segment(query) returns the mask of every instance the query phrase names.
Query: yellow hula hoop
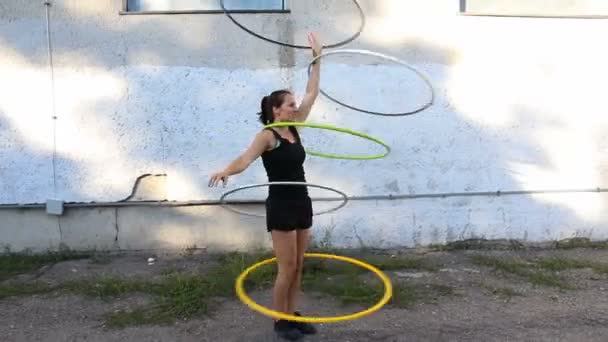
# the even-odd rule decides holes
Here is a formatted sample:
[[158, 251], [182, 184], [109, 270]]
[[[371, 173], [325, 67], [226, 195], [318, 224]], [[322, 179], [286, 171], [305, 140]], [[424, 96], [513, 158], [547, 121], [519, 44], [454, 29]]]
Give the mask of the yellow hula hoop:
[[270, 309], [258, 304], [249, 297], [244, 291], [243, 284], [246, 277], [254, 270], [262, 266], [275, 262], [276, 258], [267, 259], [259, 262], [247, 268], [244, 272], [240, 274], [236, 281], [236, 292], [241, 301], [254, 310], [272, 318], [301, 322], [314, 323], [332, 323], [360, 318], [375, 312], [385, 305], [389, 301], [392, 296], [393, 290], [390, 278], [377, 268], [371, 265], [353, 258], [329, 254], [313, 253], [304, 253], [305, 257], [332, 259], [348, 262], [360, 266], [369, 270], [375, 274], [382, 280], [385, 290], [384, 295], [378, 303], [368, 309], [352, 314], [340, 316], [324, 317], [298, 316], [290, 315]]

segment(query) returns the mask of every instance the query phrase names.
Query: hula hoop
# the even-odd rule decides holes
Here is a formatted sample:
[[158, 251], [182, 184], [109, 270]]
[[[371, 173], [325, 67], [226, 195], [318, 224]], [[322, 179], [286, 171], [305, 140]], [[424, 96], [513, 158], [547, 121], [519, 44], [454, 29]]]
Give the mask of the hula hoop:
[[383, 146], [386, 150], [386, 152], [381, 154], [366, 156], [349, 156], [316, 152], [306, 150], [306, 153], [315, 156], [327, 158], [337, 159], [360, 160], [369, 160], [382, 158], [387, 156], [390, 152], [390, 146], [379, 139], [370, 136], [364, 133], [354, 131], [348, 129], [335, 127], [330, 125], [299, 122], [278, 122], [270, 124], [264, 126], [264, 128], [281, 127], [291, 126], [306, 127], [330, 130], [346, 133], [372, 141]]
[[385, 291], [383, 296], [379, 302], [373, 306], [363, 311], [352, 314], [340, 316], [326, 317], [296, 316], [290, 315], [270, 309], [258, 304], [249, 297], [245, 292], [243, 288], [244, 281], [248, 274], [257, 268], [273, 262], [277, 259], [275, 258], [264, 260], [253, 265], [248, 268], [237, 278], [235, 286], [236, 292], [241, 301], [254, 310], [267, 316], [278, 319], [284, 319], [292, 321], [312, 323], [332, 323], [360, 318], [375, 312], [385, 305], [391, 299], [393, 290], [390, 279], [382, 271], [371, 265], [353, 258], [328, 254], [312, 253], [304, 253], [305, 257], [332, 259], [349, 262], [367, 269], [371, 271], [379, 277], [383, 282]]
[[426, 83], [430, 90], [431, 95], [429, 100], [421, 107], [412, 111], [391, 113], [370, 111], [349, 105], [336, 99], [328, 94], [321, 88], [320, 92], [329, 99], [345, 107], [364, 113], [383, 116], [402, 116], [411, 115], [422, 111], [431, 106], [434, 102], [435, 95], [433, 86], [428, 77], [423, 74], [423, 73], [407, 63], [395, 57], [386, 55], [376, 52], [365, 50], [347, 49], [325, 52], [313, 58], [308, 67], [308, 74], [310, 75], [312, 64], [322, 57], [339, 54], [357, 54], [382, 58], [403, 66], [414, 72], [416, 74]]
[[242, 186], [232, 190], [225, 192], [220, 198], [220, 205], [224, 206], [227, 209], [239, 214], [250, 216], [259, 217], [266, 217], [266, 214], [256, 214], [244, 211], [239, 210], [231, 207], [227, 205], [225, 198], [230, 194], [238, 191], [247, 189], [265, 186], [278, 185], [296, 185], [319, 188], [332, 191], [338, 194], [343, 198], [342, 202], [339, 206], [322, 211], [317, 212], [312, 215], [316, 216], [333, 212], [345, 206], [348, 202], [348, 198], [346, 194], [341, 191], [325, 186], [310, 183], [300, 182], [267, 182], [269, 183], [264, 183], [248, 185]]
[[[246, 32], [258, 38], [271, 43], [277, 44], [281, 46], [299, 49], [311, 49], [311, 46], [292, 44], [278, 41], [268, 38], [256, 33], [237, 21], [229, 12], [225, 7], [224, 0], [220, 0], [220, 5], [223, 11], [233, 23]], [[365, 25], [365, 15], [360, 5], [357, 0], [352, 0], [359, 13], [361, 24], [355, 34], [345, 40], [332, 44], [328, 45], [324, 45], [323, 48], [335, 48], [349, 43], [359, 37], [363, 30]]]

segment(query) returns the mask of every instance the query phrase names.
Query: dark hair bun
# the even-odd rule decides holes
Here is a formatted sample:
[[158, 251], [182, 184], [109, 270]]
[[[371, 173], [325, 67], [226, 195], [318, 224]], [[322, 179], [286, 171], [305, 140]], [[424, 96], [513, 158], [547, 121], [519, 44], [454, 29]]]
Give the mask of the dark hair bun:
[[260, 121], [265, 125], [272, 123], [274, 121], [273, 108], [277, 108], [284, 104], [285, 95], [292, 93], [287, 90], [278, 90], [273, 92], [269, 95], [262, 98], [261, 103], [261, 112], [258, 113]]

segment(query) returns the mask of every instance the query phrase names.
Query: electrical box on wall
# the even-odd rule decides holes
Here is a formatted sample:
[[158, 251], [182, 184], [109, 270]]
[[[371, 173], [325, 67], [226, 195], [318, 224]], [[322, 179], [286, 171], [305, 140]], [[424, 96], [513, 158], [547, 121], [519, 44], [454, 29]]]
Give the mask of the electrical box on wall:
[[64, 208], [64, 202], [60, 200], [52, 199], [48, 199], [46, 203], [46, 210], [47, 214], [60, 216], [63, 214]]

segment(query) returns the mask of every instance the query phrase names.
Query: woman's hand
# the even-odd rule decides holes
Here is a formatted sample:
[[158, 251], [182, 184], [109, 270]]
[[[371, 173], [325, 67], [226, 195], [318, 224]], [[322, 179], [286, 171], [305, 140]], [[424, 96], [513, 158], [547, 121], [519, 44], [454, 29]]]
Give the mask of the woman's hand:
[[222, 180], [224, 188], [226, 185], [228, 180], [228, 176], [229, 175], [224, 172], [220, 172], [213, 174], [210, 178], [208, 185], [209, 187], [213, 187], [219, 184], [220, 180], [221, 182]]
[[308, 35], [308, 41], [313, 53], [313, 57], [315, 57], [321, 54], [322, 52], [323, 47], [321, 43], [319, 41], [318, 37], [315, 33], [311, 32]]

